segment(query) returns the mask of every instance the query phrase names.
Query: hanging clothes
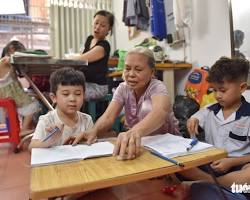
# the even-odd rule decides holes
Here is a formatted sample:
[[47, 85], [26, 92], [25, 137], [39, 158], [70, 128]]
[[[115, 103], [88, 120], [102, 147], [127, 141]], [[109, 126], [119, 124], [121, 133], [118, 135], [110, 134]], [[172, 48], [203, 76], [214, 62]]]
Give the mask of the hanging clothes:
[[177, 30], [180, 28], [187, 26], [190, 27], [192, 19], [192, 1], [190, 0], [173, 0], [173, 12], [175, 20], [175, 23]]
[[164, 0], [151, 0], [151, 14], [152, 12], [151, 19], [151, 31], [154, 38], [158, 40], [163, 40], [167, 35], [167, 30], [165, 16], [165, 11]]
[[164, 0], [165, 10], [165, 17], [167, 30], [167, 34], [173, 34], [176, 30], [174, 19], [173, 10], [173, 0]]
[[134, 26], [141, 30], [147, 30], [149, 25], [149, 13], [147, 5], [145, 0], [124, 0], [123, 9], [123, 22], [124, 22], [126, 26]]

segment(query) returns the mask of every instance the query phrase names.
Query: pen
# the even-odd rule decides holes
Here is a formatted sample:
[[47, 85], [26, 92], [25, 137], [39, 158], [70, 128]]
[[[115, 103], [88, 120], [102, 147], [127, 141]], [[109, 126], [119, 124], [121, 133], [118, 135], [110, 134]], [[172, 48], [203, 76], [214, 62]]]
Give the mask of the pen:
[[198, 139], [197, 138], [193, 138], [186, 150], [189, 151], [198, 143]]
[[155, 151], [151, 151], [152, 154], [158, 157], [170, 162], [181, 167], [184, 167], [184, 164], [177, 161], [168, 157], [161, 154]]
[[51, 136], [52, 138], [52, 135], [56, 133], [58, 131], [59, 131], [61, 130], [57, 127], [56, 127], [50, 131], [46, 137], [42, 140], [43, 142], [47, 141]]

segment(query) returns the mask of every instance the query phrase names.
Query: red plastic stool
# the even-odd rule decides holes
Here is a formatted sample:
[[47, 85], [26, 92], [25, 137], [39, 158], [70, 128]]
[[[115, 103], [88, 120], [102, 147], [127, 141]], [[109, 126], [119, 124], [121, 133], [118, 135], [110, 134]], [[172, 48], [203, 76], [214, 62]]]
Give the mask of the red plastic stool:
[[10, 142], [14, 144], [14, 152], [17, 153], [18, 151], [18, 145], [20, 141], [20, 137], [19, 134], [20, 130], [20, 126], [16, 109], [16, 105], [14, 100], [9, 98], [4, 98], [6, 99], [0, 99], [0, 107], [4, 108], [6, 111], [6, 117], [7, 130], [0, 133], [0, 143]]

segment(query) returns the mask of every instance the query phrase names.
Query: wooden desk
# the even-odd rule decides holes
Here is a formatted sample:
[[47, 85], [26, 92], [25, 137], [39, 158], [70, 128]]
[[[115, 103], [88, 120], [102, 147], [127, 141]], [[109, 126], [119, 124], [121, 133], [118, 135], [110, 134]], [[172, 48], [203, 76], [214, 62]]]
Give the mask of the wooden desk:
[[146, 150], [142, 150], [142, 155], [135, 160], [123, 161], [118, 161], [113, 157], [105, 157], [86, 160], [58, 165], [45, 166], [32, 168], [31, 173], [31, 181], [30, 196], [33, 200], [76, 193], [109, 187], [147, 179], [164, 175], [170, 174], [212, 162], [213, 161], [227, 156], [224, 150], [214, 148], [201, 153], [197, 153], [192, 155], [179, 157], [175, 159], [185, 164], [184, 168], [172, 164], [153, 155]]
[[[174, 102], [175, 94], [175, 88], [174, 71], [176, 70], [187, 69], [191, 69], [192, 67], [192, 65], [188, 63], [156, 63], [156, 70], [164, 71], [163, 72], [163, 82], [165, 83], [172, 101], [173, 102]], [[108, 77], [118, 77], [122, 76], [122, 71], [115, 71], [108, 74]], [[108, 65], [112, 67], [116, 67], [118, 63], [118, 60], [116, 59], [109, 59]]]

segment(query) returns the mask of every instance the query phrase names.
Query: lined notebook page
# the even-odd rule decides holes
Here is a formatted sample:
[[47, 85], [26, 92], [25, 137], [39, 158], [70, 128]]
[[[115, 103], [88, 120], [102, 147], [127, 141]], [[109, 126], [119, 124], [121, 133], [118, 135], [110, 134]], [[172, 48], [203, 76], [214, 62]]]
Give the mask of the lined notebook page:
[[189, 151], [187, 151], [187, 148], [192, 140], [193, 139], [185, 138], [168, 133], [165, 134], [152, 136], [147, 136], [142, 138], [142, 145], [159, 153], [163, 155], [171, 158], [184, 155], [190, 154], [207, 149], [212, 147], [214, 146], [200, 141]]

